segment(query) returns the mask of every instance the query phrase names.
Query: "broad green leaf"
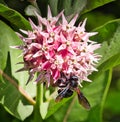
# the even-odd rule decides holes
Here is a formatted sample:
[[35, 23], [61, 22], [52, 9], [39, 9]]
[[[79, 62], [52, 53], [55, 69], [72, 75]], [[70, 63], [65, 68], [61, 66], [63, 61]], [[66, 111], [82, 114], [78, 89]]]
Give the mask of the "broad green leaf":
[[108, 110], [112, 111], [113, 114], [119, 114], [120, 112], [120, 104], [119, 106], [120, 100], [120, 90], [118, 89], [111, 89], [108, 94], [105, 104], [105, 109]]
[[[94, 87], [96, 87], [91, 91], [95, 91], [93, 90], [97, 91], [95, 95], [95, 97], [94, 94], [90, 97], [92, 100], [93, 101], [95, 102], [96, 100], [97, 104], [98, 105], [94, 104], [92, 110], [91, 108], [91, 112], [90, 112], [86, 122], [93, 122], [91, 121], [101, 122], [102, 120], [103, 109], [106, 98], [110, 85], [112, 77], [112, 70], [110, 70], [112, 69], [108, 70], [100, 75], [100, 76], [95, 78], [95, 79], [92, 81], [97, 83], [93, 83], [93, 86], [92, 85], [92, 83], [90, 87]], [[86, 86], [85, 92], [87, 89], [90, 94], [90, 90], [88, 90]], [[94, 97], [93, 99], [92, 97], [93, 95]], [[87, 87], [89, 88], [89, 86]], [[90, 88], [91, 89], [93, 88]]]
[[10, 22], [10, 23], [19, 29], [31, 29], [29, 22], [24, 18], [21, 14], [14, 10], [9, 8], [2, 4], [0, 4], [0, 15]]
[[[87, 30], [91, 31], [91, 30], [95, 29], [95, 28], [100, 26], [103, 25], [104, 25], [104, 23], [108, 22], [108, 21], [116, 19], [116, 18], [113, 13], [112, 13], [108, 15], [107, 13], [103, 13], [102, 11], [92, 10], [94, 11], [88, 12], [84, 14], [80, 17], [80, 20], [85, 20], [83, 19], [87, 18], [87, 24], [86, 22], [87, 27], [86, 25]], [[111, 8], [111, 9], [115, 9], [113, 8], [115, 7]]]
[[114, 121], [118, 120], [119, 122], [119, 116], [116, 117], [116, 115], [119, 115], [120, 111], [120, 104], [119, 106], [120, 100], [120, 74], [119, 76], [120, 70], [120, 65], [116, 67], [113, 69], [113, 75], [110, 89], [109, 90], [105, 103], [104, 108], [104, 114], [103, 112], [104, 118], [102, 119], [106, 119], [103, 121], [109, 121], [113, 120]]
[[96, 29], [95, 31], [99, 32], [98, 33], [93, 39], [101, 43], [102, 43], [102, 45], [100, 49], [99, 48], [98, 53], [102, 55], [102, 57], [98, 65], [100, 70], [106, 70], [119, 64], [120, 64], [120, 19], [116, 20], [114, 20], [109, 22], [102, 26]]
[[86, 7], [82, 13], [85, 13], [99, 7], [114, 1], [116, 0], [94, 0], [90, 1], [92, 0], [87, 0], [87, 4]]
[[40, 112], [43, 119], [45, 119], [45, 118], [47, 114], [49, 103], [50, 102], [42, 102], [40, 106]]
[[108, 60], [106, 61], [101, 65], [100, 65], [99, 69], [102, 71], [106, 71], [107, 70], [120, 64], [120, 53], [117, 54], [113, 56]]
[[53, 114], [61, 107], [68, 101], [72, 98], [66, 98], [68, 99], [63, 99], [63, 100], [57, 103], [56, 104], [55, 100], [51, 100], [50, 103], [49, 108], [48, 106], [48, 111], [46, 117], [47, 118], [51, 116]]
[[[29, 93], [31, 96], [35, 96], [35, 85], [32, 84], [32, 85], [25, 86], [25, 84], [27, 80], [28, 77], [27, 72], [15, 73], [15, 71], [24, 66], [15, 65], [22, 60], [22, 58], [17, 58], [21, 52], [17, 50], [9, 48], [11, 47], [9, 46], [18, 45], [19, 45], [21, 41], [12, 29], [4, 23], [5, 22], [0, 21], [0, 69], [1, 69], [10, 77], [14, 80], [21, 86], [29, 91]], [[5, 79], [7, 78], [0, 76], [0, 102], [6, 109], [11, 114], [19, 119], [23, 120], [31, 114], [33, 110], [33, 106], [19, 93], [17, 88], [10, 83], [11, 82]]]

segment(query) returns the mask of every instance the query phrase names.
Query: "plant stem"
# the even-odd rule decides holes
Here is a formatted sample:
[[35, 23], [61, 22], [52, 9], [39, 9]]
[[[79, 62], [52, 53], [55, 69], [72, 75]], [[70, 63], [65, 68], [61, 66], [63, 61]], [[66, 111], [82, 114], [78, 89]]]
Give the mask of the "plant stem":
[[70, 104], [68, 109], [67, 110], [67, 111], [63, 120], [63, 122], [67, 122], [67, 120], [71, 111], [72, 108], [75, 102], [76, 98], [76, 96], [75, 96]]
[[14, 80], [0, 69], [0, 75], [1, 75], [7, 80], [14, 86], [15, 86], [18, 91], [29, 101], [32, 105], [35, 105], [35, 101], [33, 99], [22, 87], [17, 84], [15, 80]]
[[101, 104], [101, 108], [100, 113], [101, 122], [102, 122], [102, 116], [104, 104], [106, 99], [109, 88], [111, 83], [112, 75], [112, 69], [110, 69], [106, 72], [108, 72], [108, 77], [107, 75], [108, 79], [107, 84], [104, 92], [103, 97]]
[[43, 97], [42, 95], [43, 93], [42, 89], [43, 90], [42, 86], [43, 88], [43, 84], [37, 83], [36, 97], [36, 104], [34, 106], [34, 122], [42, 122], [43, 121], [41, 116], [40, 113], [40, 105], [42, 101]]

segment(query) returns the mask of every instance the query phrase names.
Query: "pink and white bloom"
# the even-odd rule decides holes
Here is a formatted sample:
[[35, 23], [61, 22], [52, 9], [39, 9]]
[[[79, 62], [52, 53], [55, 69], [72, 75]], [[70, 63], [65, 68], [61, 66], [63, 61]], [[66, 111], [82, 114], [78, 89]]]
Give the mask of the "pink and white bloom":
[[[23, 55], [24, 67], [17, 71], [19, 71], [28, 70], [30, 75], [28, 82], [33, 79], [35, 73], [38, 73], [38, 78], [34, 81], [37, 82], [41, 80], [41, 77], [45, 79], [48, 86], [52, 84], [51, 82], [56, 82], [60, 77], [60, 73], [64, 73], [65, 75], [74, 74], [79, 78], [79, 84], [83, 81], [91, 81], [88, 77], [93, 71], [97, 71], [96, 67], [95, 69], [96, 62], [97, 64], [101, 56], [93, 52], [97, 49], [100, 48], [100, 44], [98, 44], [90, 39], [90, 37], [98, 33], [94, 32], [86, 32], [85, 29], [86, 19], [77, 26], [75, 26], [75, 23], [77, 19], [78, 15], [76, 14], [74, 18], [69, 22], [67, 21], [63, 12], [63, 11], [60, 13], [55, 17], [52, 16], [50, 8], [48, 6], [48, 13], [47, 18], [43, 18], [39, 15], [36, 12], [36, 15], [38, 19], [38, 25], [34, 24], [30, 18], [29, 20], [33, 31], [29, 31], [21, 30], [22, 33], [26, 35], [25, 37], [20, 34], [18, 34], [22, 40], [24, 44], [20, 46], [16, 46], [15, 48], [23, 50]], [[62, 21], [58, 21], [61, 17]]]

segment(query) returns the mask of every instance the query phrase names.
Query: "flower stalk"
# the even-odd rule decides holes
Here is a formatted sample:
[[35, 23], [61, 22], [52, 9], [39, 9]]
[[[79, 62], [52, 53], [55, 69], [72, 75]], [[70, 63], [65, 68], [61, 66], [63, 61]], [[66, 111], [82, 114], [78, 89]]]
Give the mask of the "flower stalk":
[[42, 118], [40, 114], [40, 106], [43, 101], [43, 84], [38, 83], [37, 85], [36, 94], [36, 104], [34, 106], [34, 122], [38, 122], [38, 121], [42, 122]]

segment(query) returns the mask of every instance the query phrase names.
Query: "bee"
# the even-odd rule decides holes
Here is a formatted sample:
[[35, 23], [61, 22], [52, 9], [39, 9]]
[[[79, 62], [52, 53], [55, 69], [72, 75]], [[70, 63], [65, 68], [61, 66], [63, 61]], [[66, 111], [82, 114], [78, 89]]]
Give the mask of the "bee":
[[58, 90], [59, 98], [56, 99], [56, 103], [57, 101], [61, 101], [63, 98], [67, 98], [72, 96], [73, 95], [73, 91], [69, 89], [60, 89]]
[[80, 90], [78, 86], [78, 77], [74, 75], [71, 75], [70, 78], [68, 78], [65, 76], [64, 76], [59, 79], [58, 78], [57, 84], [59, 88], [58, 91], [58, 95], [55, 100], [57, 102], [61, 101], [63, 98], [67, 98], [72, 96], [74, 91], [75, 92], [77, 93], [79, 103], [84, 107], [84, 108], [89, 110], [90, 109], [90, 105], [87, 99]]

